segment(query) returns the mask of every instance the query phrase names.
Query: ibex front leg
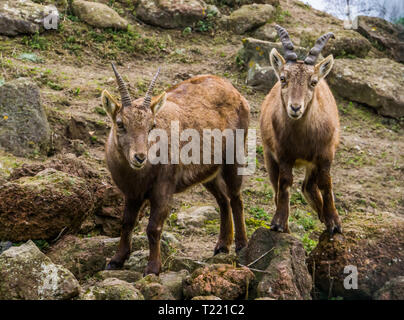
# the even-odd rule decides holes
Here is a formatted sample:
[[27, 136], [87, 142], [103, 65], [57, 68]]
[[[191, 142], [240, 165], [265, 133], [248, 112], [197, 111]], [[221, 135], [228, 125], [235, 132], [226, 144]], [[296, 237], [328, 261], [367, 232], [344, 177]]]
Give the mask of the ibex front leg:
[[276, 211], [271, 223], [271, 230], [282, 232], [289, 232], [288, 226], [289, 206], [289, 188], [292, 186], [293, 180], [292, 170], [293, 166], [285, 163], [279, 163], [279, 171], [278, 190], [276, 202], [277, 206]]
[[161, 270], [161, 260], [160, 243], [161, 235], [164, 223], [169, 214], [169, 204], [173, 194], [167, 192], [167, 190], [160, 190], [154, 193], [155, 194], [150, 200], [151, 206], [150, 217], [148, 225], [146, 230], [148, 238], [149, 244], [149, 259], [148, 264], [145, 270], [145, 274], [159, 274]]
[[332, 181], [330, 171], [331, 161], [327, 160], [321, 162], [318, 167], [318, 173], [319, 171], [318, 180], [318, 186], [322, 194], [323, 202], [323, 215], [328, 232], [332, 235], [337, 232], [342, 233], [342, 225], [334, 203], [334, 198], [332, 188]]
[[122, 223], [121, 235], [119, 244], [118, 249], [116, 253], [111, 260], [107, 266], [107, 270], [121, 269], [125, 261], [129, 256], [131, 251], [132, 235], [133, 229], [138, 220], [139, 210], [143, 202], [140, 200], [136, 200], [125, 198], [125, 206]]

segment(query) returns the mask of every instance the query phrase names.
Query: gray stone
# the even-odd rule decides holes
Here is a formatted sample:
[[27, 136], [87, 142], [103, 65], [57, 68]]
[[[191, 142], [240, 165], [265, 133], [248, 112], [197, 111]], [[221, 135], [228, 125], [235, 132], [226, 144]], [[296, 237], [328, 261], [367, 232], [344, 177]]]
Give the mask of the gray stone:
[[182, 212], [177, 213], [177, 224], [184, 228], [194, 227], [195, 228], [200, 228], [204, 226], [206, 221], [207, 221], [219, 218], [219, 214], [213, 206], [205, 206], [201, 207], [194, 207]]
[[120, 280], [115, 278], [108, 278], [97, 284], [87, 289], [84, 293], [80, 295], [80, 300], [145, 300], [141, 292], [131, 284], [125, 281]]
[[220, 24], [237, 34], [243, 34], [247, 32], [257, 28], [267, 23], [273, 17], [275, 13], [275, 9], [272, 5], [266, 4], [253, 4], [249, 5], [245, 5], [238, 9], [234, 11], [228, 16], [223, 16], [220, 20]]
[[284, 300], [306, 300], [311, 298], [312, 281], [305, 262], [306, 258], [306, 254], [302, 243], [291, 235], [283, 233], [277, 233], [265, 228], [258, 228], [251, 237], [247, 246], [241, 250], [239, 258], [240, 264], [248, 266], [254, 269], [256, 279], [253, 285], [256, 289], [255, 293], [253, 289], [250, 295], [260, 297], [266, 297]]
[[12, 246], [12, 242], [8, 241], [1, 241], [0, 244], [0, 254], [7, 250], [8, 249]]
[[359, 16], [354, 19], [353, 28], [365, 37], [369, 39], [378, 49], [385, 51], [395, 60], [404, 63], [404, 27], [399, 24], [393, 24], [383, 19], [375, 17]]
[[136, 288], [141, 291], [146, 300], [175, 300], [169, 288], [162, 284], [161, 279], [157, 276], [153, 274], [149, 274], [140, 280], [135, 283]]
[[18, 247], [13, 247], [7, 250], [0, 255], [0, 300], [16, 299], [37, 300], [54, 300], [69, 299], [78, 295], [80, 287], [78, 282], [70, 271], [61, 266], [55, 264], [39, 250], [31, 240], [26, 243]]
[[163, 267], [165, 269], [163, 270], [177, 271], [186, 270], [192, 273], [192, 272], [198, 268], [203, 267], [205, 264], [201, 262], [193, 260], [193, 259], [185, 257], [170, 256], [166, 261]]
[[11, 36], [15, 36], [19, 34], [34, 34], [46, 30], [44, 27], [44, 21], [54, 22], [46, 19], [51, 13], [54, 17], [56, 23], [58, 19], [59, 15], [57, 8], [53, 6], [46, 6], [27, 0], [10, 0], [6, 1], [2, 0], [0, 4], [0, 34]]
[[93, 276], [97, 279], [100, 279], [105, 280], [109, 278], [115, 278], [129, 283], [133, 283], [141, 279], [142, 277], [142, 273], [130, 270], [103, 270], [99, 272]]
[[20, 78], [9, 82], [0, 87], [0, 147], [17, 156], [27, 156], [42, 153], [46, 154], [49, 148], [50, 134], [50, 130], [46, 115], [41, 102], [40, 95], [40, 91], [36, 84], [28, 79]]
[[99, 28], [112, 28], [120, 30], [126, 30], [128, 27], [128, 22], [120, 16], [116, 11], [109, 7], [105, 4], [80, 0], [75, 0], [71, 5], [73, 11], [75, 15], [79, 17], [82, 21], [92, 26]]
[[185, 279], [189, 274], [190, 273], [186, 270], [182, 270], [178, 272], [168, 271], [170, 272], [161, 273], [159, 276], [162, 285], [163, 285], [168, 288], [172, 295], [176, 300], [179, 300], [183, 298], [183, 284]]
[[404, 65], [388, 59], [337, 59], [329, 76], [327, 81], [334, 92], [340, 96], [356, 102], [362, 103], [374, 108], [379, 114], [392, 117], [399, 118], [404, 116], [404, 92], [402, 89], [404, 86]]
[[136, 13], [138, 18], [147, 23], [165, 28], [181, 28], [190, 26], [206, 17], [206, 4], [200, 0], [186, 0], [182, 1], [170, 0], [140, 0]]

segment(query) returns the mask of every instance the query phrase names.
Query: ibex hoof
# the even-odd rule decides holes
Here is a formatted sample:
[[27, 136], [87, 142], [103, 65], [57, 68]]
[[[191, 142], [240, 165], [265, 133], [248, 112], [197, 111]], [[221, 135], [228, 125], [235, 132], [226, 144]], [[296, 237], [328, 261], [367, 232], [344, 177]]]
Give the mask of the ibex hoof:
[[106, 270], [117, 270], [122, 269], [123, 265], [123, 263], [113, 262], [115, 261], [110, 261], [106, 267]]
[[339, 225], [333, 225], [327, 228], [327, 229], [330, 235], [331, 236], [332, 236], [337, 233], [343, 234], [342, 233], [342, 227]]
[[227, 253], [225, 254], [229, 253], [229, 249], [226, 247], [217, 247], [219, 248], [215, 248], [214, 253], [214, 255], [216, 255], [220, 253]]
[[286, 227], [279, 224], [277, 224], [273, 223], [272, 225], [271, 223], [270, 230], [283, 233], [289, 233], [289, 230], [287, 226]]

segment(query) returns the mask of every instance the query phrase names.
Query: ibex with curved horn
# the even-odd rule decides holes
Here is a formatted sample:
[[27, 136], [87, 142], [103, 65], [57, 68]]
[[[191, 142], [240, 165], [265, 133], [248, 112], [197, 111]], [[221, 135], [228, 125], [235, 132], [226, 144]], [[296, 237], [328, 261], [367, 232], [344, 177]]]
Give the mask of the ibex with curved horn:
[[329, 39], [335, 37], [331, 32], [319, 38], [307, 57], [304, 61], [297, 60], [297, 56], [293, 51], [293, 45], [286, 30], [280, 26], [276, 27], [285, 51], [285, 58], [274, 48], [270, 54], [270, 61], [279, 80], [267, 96], [262, 105], [260, 122], [266, 168], [269, 173], [270, 180], [275, 190], [276, 211], [271, 223], [271, 229], [282, 232], [288, 232], [289, 200], [289, 189], [293, 182], [292, 170], [294, 166], [306, 166], [306, 175], [302, 188], [304, 196], [326, 226], [330, 233], [342, 232], [341, 221], [335, 208], [330, 171], [331, 166], [339, 140], [339, 118], [336, 102], [327, 84], [324, 79], [332, 68], [334, 61], [331, 55], [316, 64], [319, 55]]
[[[175, 86], [157, 97], [152, 97], [153, 88], [159, 72], [154, 77], [144, 99], [131, 100], [126, 84], [112, 64], [121, 97], [121, 104], [104, 90], [102, 94], [102, 102], [112, 121], [112, 125], [106, 147], [106, 161], [114, 181], [125, 197], [125, 204], [119, 248], [107, 266], [108, 270], [121, 268], [130, 254], [132, 230], [137, 222], [139, 210], [146, 201], [150, 202], [150, 217], [146, 232], [149, 240], [149, 260], [145, 273], [159, 273], [161, 268], [160, 247], [160, 239], [163, 225], [170, 211], [169, 205], [173, 194], [184, 191], [189, 187], [201, 182], [215, 198], [220, 208], [220, 231], [219, 238], [213, 253], [228, 252], [233, 240], [233, 217], [235, 228], [236, 251], [242, 249], [247, 243], [243, 214], [243, 207], [240, 191], [243, 177], [237, 174], [238, 164], [212, 161], [208, 164], [200, 164], [194, 163], [186, 164], [182, 162], [154, 163], [148, 156], [149, 145], [148, 136], [153, 128], [165, 131], [170, 143], [172, 122], [179, 124], [179, 131], [183, 132], [187, 129], [197, 130], [201, 138], [203, 129], [218, 129], [222, 132], [226, 129], [234, 130], [239, 129], [244, 130], [244, 141], [247, 135], [249, 120], [249, 107], [247, 102], [228, 81], [212, 75], [202, 75], [187, 80]], [[226, 154], [228, 141], [222, 144], [222, 156]], [[169, 159], [173, 158], [171, 143], [167, 147], [170, 153]], [[189, 141], [180, 141], [180, 147]], [[213, 156], [213, 151], [209, 150]]]

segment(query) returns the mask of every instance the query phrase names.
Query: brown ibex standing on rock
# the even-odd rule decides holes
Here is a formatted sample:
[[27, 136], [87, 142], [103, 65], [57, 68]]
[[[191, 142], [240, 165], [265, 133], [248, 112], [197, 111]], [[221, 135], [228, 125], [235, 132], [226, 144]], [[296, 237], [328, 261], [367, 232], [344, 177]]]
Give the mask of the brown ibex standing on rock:
[[335, 208], [330, 171], [331, 166], [339, 140], [339, 119], [337, 106], [334, 98], [327, 84], [324, 79], [332, 68], [334, 61], [332, 54], [316, 65], [316, 60], [329, 39], [334, 37], [333, 33], [328, 33], [319, 38], [307, 57], [304, 61], [297, 60], [297, 56], [293, 49], [293, 45], [286, 30], [279, 26], [275, 26], [285, 51], [285, 58], [280, 55], [275, 48], [270, 52], [270, 61], [279, 80], [266, 97], [262, 105], [260, 122], [266, 168], [269, 173], [270, 180], [275, 190], [275, 197], [276, 211], [271, 223], [271, 229], [282, 232], [288, 232], [289, 200], [289, 189], [293, 182], [292, 170], [294, 166], [306, 166], [306, 175], [302, 188], [303, 194], [331, 234], [342, 231], [341, 221]]
[[[204, 164], [164, 163], [152, 164], [147, 157], [149, 148], [148, 136], [153, 128], [164, 130], [169, 138], [171, 122], [178, 121], [180, 131], [191, 129], [198, 131], [201, 138], [203, 129], [236, 130], [244, 130], [244, 144], [247, 135], [249, 122], [249, 104], [228, 81], [212, 75], [196, 76], [177, 85], [153, 99], [151, 95], [158, 73], [154, 78], [145, 97], [132, 101], [123, 79], [112, 65], [117, 81], [121, 98], [121, 105], [105, 89], [102, 95], [102, 103], [112, 121], [112, 126], [106, 146], [106, 161], [114, 181], [125, 197], [125, 206], [120, 241], [118, 250], [109, 263], [106, 269], [117, 269], [122, 267], [131, 250], [131, 237], [133, 229], [138, 220], [139, 210], [146, 200], [150, 200], [150, 217], [146, 232], [149, 240], [149, 260], [145, 273], [157, 274], [161, 271], [160, 240], [163, 225], [170, 212], [169, 207], [173, 194], [181, 192], [195, 184], [202, 183], [215, 198], [220, 208], [220, 231], [219, 238], [213, 253], [228, 252], [233, 240], [233, 227], [232, 216], [234, 221], [236, 250], [243, 248], [247, 243], [243, 212], [243, 206], [240, 191], [243, 177], [238, 174], [238, 163]], [[227, 142], [222, 144], [222, 156], [226, 155]], [[172, 150], [169, 144], [168, 150]]]

